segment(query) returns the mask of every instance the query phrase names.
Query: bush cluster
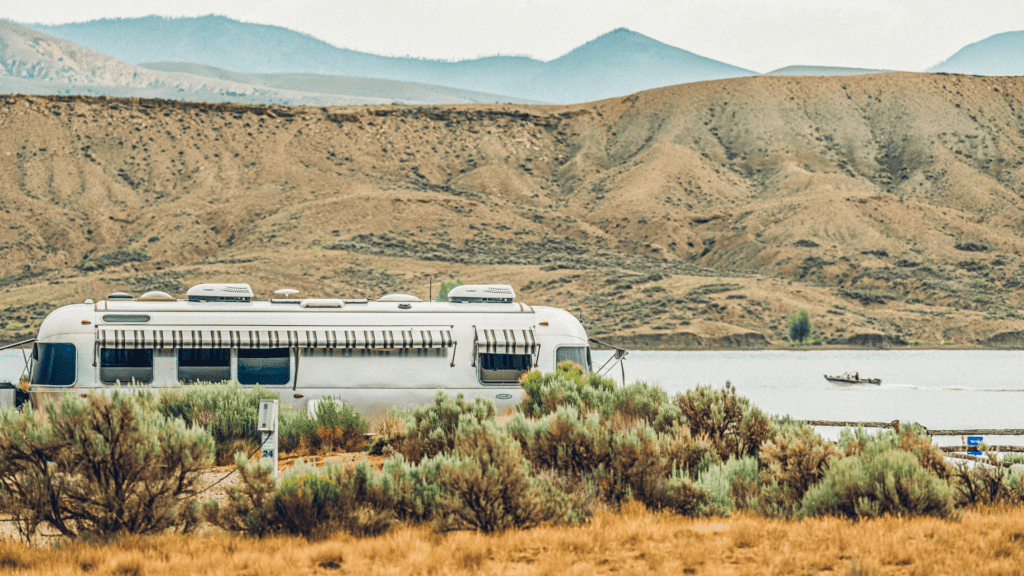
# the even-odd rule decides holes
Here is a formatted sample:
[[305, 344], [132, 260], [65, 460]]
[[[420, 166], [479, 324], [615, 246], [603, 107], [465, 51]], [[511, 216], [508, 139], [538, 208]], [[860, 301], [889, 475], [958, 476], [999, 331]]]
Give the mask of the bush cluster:
[[[259, 402], [264, 399], [279, 399], [278, 392], [261, 386], [243, 387], [231, 382], [219, 383], [201, 382], [164, 389], [158, 398], [159, 411], [166, 417], [183, 419], [187, 425], [200, 427], [209, 431], [215, 441], [216, 449], [215, 464], [222, 465], [233, 463], [236, 452], [252, 453], [258, 448], [261, 440], [256, 427]], [[315, 416], [286, 405], [279, 408], [279, 450], [283, 452], [297, 452], [302, 455], [334, 450], [349, 451], [361, 450], [365, 444], [369, 425], [368, 421], [348, 406], [326, 399], [318, 404]]]
[[156, 399], [148, 392], [128, 393], [114, 390], [110, 395], [95, 393], [83, 398], [66, 393], [59, 404], [48, 403], [43, 414], [26, 407], [23, 412], [0, 411], [0, 507], [14, 518], [19, 533], [29, 542], [43, 525], [67, 538], [86, 537], [104, 539], [126, 533], [141, 534], [160, 533], [173, 528], [188, 532], [198, 520], [196, 502], [198, 473], [210, 467], [214, 452], [214, 441], [206, 430], [188, 426], [179, 418], [169, 418], [158, 412]]
[[[516, 413], [500, 424], [492, 402], [438, 393], [433, 404], [413, 410], [393, 408], [379, 425], [369, 451], [390, 456], [378, 472], [365, 463], [314, 467], [301, 461], [275, 483], [266, 464], [248, 461], [239, 443], [255, 447], [256, 405], [274, 392], [227, 385], [196, 385], [171, 389], [158, 398], [149, 393], [67, 396], [42, 413], [0, 414], [0, 506], [17, 520], [19, 532], [30, 539], [43, 524], [70, 538], [191, 529], [201, 517], [225, 530], [257, 536], [292, 533], [315, 541], [340, 530], [355, 535], [381, 534], [396, 522], [429, 523], [438, 531], [470, 529], [489, 533], [550, 523], [575, 524], [635, 500], [652, 509], [687, 515], [727, 515], [742, 509], [773, 517], [841, 516], [858, 519], [890, 514], [950, 517], [957, 506], [1024, 502], [1024, 472], [995, 465], [951, 467], [918, 426], [870, 434], [861, 429], [843, 431], [838, 442], [825, 441], [803, 422], [765, 416], [728, 383], [721, 389], [700, 386], [670, 399], [662, 389], [642, 382], [620, 387], [564, 362], [553, 374], [529, 373], [522, 380], [525, 396]], [[298, 451], [362, 449], [368, 425], [364, 418], [338, 402], [322, 401], [313, 415], [284, 408], [281, 413], [281, 447]], [[195, 477], [214, 457], [233, 452], [241, 484], [229, 490], [228, 502], [196, 504]]]
[[200, 382], [194, 384], [165, 388], [157, 398], [159, 410], [165, 417], [182, 419], [187, 425], [200, 427], [208, 431], [213, 438], [216, 446], [215, 464], [224, 465], [233, 462], [235, 452], [242, 451], [248, 454], [256, 450], [260, 443], [260, 437], [256, 429], [259, 402], [263, 399], [278, 399], [278, 392], [258, 386], [241, 387], [234, 383], [218, 383]]

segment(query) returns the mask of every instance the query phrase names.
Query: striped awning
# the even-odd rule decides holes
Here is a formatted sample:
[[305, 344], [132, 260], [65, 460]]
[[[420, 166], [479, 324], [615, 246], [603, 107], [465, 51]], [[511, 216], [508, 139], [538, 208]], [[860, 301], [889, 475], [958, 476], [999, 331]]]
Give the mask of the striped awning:
[[113, 328], [100, 327], [97, 331], [97, 343], [104, 348], [143, 348], [166, 349], [195, 348], [312, 348], [335, 349], [435, 349], [451, 347], [454, 342], [450, 330], [409, 328], [399, 329], [367, 329], [335, 330], [299, 329], [293, 330], [271, 329], [229, 329], [207, 330], [171, 329], [131, 329], [123, 327]]
[[479, 352], [486, 353], [509, 354], [536, 354], [538, 346], [533, 329], [490, 329], [477, 327], [476, 332], [476, 340]]

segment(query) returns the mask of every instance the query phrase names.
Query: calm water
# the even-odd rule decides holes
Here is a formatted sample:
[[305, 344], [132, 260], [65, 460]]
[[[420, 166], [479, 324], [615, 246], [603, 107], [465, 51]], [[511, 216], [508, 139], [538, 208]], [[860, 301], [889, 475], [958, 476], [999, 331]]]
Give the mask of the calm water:
[[[805, 419], [852, 420], [918, 422], [930, 428], [1024, 428], [1024, 351], [815, 351], [669, 351], [631, 352], [626, 359], [626, 378], [628, 382], [642, 380], [660, 385], [671, 395], [701, 385], [722, 386], [727, 380], [765, 412]], [[0, 381], [16, 381], [22, 372], [23, 362], [20, 350], [0, 351]], [[862, 377], [882, 378], [882, 386], [862, 385], [843, 387], [827, 383], [822, 375], [858, 371]], [[594, 352], [595, 366], [599, 366], [609, 357], [610, 352]], [[985, 438], [990, 444], [1009, 443], [1010, 438]], [[621, 380], [620, 369], [616, 367], [609, 372], [616, 380]]]
[[[739, 391], [765, 412], [802, 419], [918, 422], [931, 429], [1000, 428], [1024, 428], [1024, 351], [823, 351], [731, 351], [710, 352], [686, 351], [631, 352], [626, 359], [626, 378], [628, 382], [640, 380], [658, 384], [671, 395], [701, 385], [721, 386], [729, 380]], [[882, 378], [882, 386], [860, 385], [844, 387], [827, 382], [823, 375], [859, 371], [861, 377]], [[984, 440], [990, 444], [1022, 444], [1019, 437], [989, 437]], [[594, 352], [595, 365], [600, 366], [611, 353]], [[620, 371], [616, 366], [609, 374], [620, 381]]]

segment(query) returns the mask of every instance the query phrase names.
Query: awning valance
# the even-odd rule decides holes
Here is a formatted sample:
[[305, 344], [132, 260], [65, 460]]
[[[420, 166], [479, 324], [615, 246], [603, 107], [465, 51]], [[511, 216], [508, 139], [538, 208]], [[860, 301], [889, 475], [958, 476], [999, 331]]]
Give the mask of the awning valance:
[[538, 346], [533, 329], [498, 329], [476, 328], [476, 339], [479, 352], [486, 353], [509, 354], [536, 354]]
[[124, 327], [112, 328], [100, 327], [97, 331], [97, 341], [101, 348], [152, 348], [157, 349], [204, 348], [311, 348], [334, 349], [437, 349], [453, 346], [453, 339], [450, 330], [409, 328], [391, 329], [370, 329], [354, 328], [347, 330], [299, 329], [293, 330], [269, 328], [253, 329], [248, 328], [203, 330], [177, 329], [131, 329]]

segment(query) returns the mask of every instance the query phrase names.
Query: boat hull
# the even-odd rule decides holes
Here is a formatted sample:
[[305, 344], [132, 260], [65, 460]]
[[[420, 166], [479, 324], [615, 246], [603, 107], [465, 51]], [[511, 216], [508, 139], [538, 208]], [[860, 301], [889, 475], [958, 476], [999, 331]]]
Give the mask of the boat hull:
[[881, 385], [881, 379], [871, 379], [867, 378], [863, 379], [857, 378], [849, 378], [825, 375], [826, 380], [834, 384], [846, 386], [851, 385], [859, 385], [863, 384], [872, 385]]

